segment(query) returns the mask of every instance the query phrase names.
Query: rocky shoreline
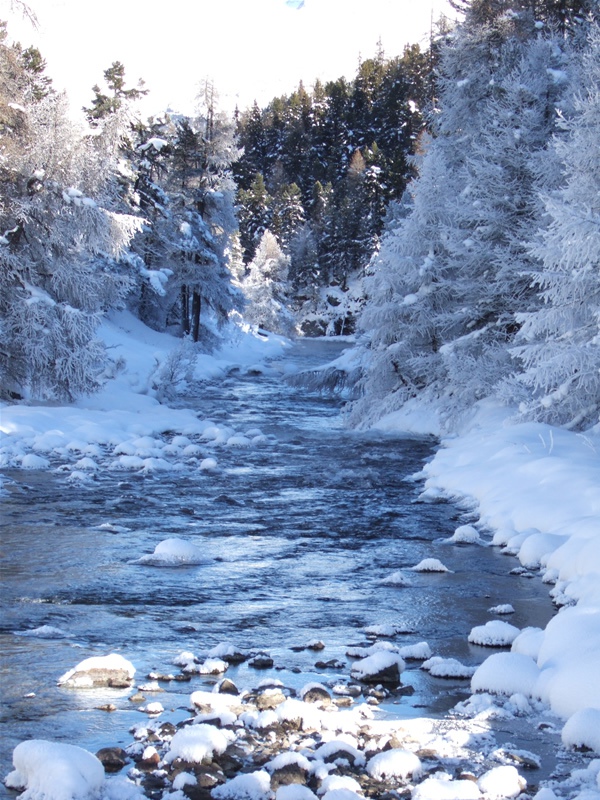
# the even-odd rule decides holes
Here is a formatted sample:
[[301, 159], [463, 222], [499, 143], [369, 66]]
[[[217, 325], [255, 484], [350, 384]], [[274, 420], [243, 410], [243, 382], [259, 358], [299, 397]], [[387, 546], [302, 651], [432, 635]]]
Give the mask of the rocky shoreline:
[[[142, 800], [316, 800], [348, 800], [413, 798], [417, 800], [494, 800], [519, 797], [552, 800], [557, 797], [574, 797], [587, 789], [586, 800], [594, 800], [600, 778], [600, 759], [560, 747], [559, 724], [545, 707], [523, 696], [476, 694], [442, 718], [393, 719], [380, 708], [413, 690], [400, 681], [405, 664], [396, 647], [372, 636], [365, 646], [348, 649], [353, 661], [349, 676], [325, 683], [309, 682], [297, 690], [276, 678], [271, 657], [266, 652], [245, 653], [225, 642], [208, 653], [204, 661], [184, 652], [173, 661], [182, 670], [173, 674], [149, 673], [144, 681], [134, 682], [134, 667], [119, 655], [88, 659], [61, 677], [58, 684], [78, 690], [129, 686], [133, 692], [127, 699], [147, 718], [130, 729], [133, 741], [126, 747], [105, 747], [89, 758], [100, 761], [107, 776], [100, 787], [91, 786], [88, 794], [72, 794], [79, 800]], [[540, 781], [540, 760], [536, 752], [497, 743], [492, 721], [501, 719], [505, 725], [524, 718], [540, 744], [556, 748], [557, 760], [552, 776]], [[52, 769], [39, 755], [19, 759], [19, 745], [15, 750], [15, 771], [5, 778], [6, 787], [26, 792], [24, 797], [55, 799], [50, 786], [47, 794], [30, 793], [42, 773]], [[161, 699], [175, 682], [195, 684], [200, 677], [203, 688], [190, 692], [188, 717], [175, 723], [167, 720]], [[427, 670], [448, 665], [447, 677], [468, 679], [468, 670], [461, 676], [453, 659], [428, 658], [427, 647], [412, 646], [411, 652]], [[223, 673], [244, 661], [257, 678], [250, 689], [240, 689]], [[318, 653], [324, 644], [314, 640], [303, 647]], [[101, 708], [109, 713], [117, 708], [109, 703]]]

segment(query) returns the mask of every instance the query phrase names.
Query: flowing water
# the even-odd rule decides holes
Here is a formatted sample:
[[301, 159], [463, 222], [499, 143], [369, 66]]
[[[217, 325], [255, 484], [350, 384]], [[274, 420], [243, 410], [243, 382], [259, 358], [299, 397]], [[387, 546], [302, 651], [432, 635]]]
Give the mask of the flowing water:
[[[453, 505], [417, 503], [420, 485], [409, 479], [434, 452], [434, 440], [347, 431], [342, 425], [339, 399], [288, 385], [277, 370], [263, 375], [233, 375], [186, 401], [200, 416], [242, 431], [259, 427], [269, 440], [260, 447], [217, 449], [218, 472], [192, 470], [144, 475], [105, 471], [91, 485], [73, 486], [58, 472], [9, 473], [15, 482], [2, 505], [3, 614], [0, 623], [2, 702], [0, 778], [9, 770], [12, 748], [21, 740], [34, 737], [76, 743], [91, 750], [132, 741], [128, 728], [146, 719], [128, 699], [131, 691], [73, 691], [56, 687], [57, 677], [88, 656], [119, 652], [136, 665], [139, 682], [151, 671], [178, 672], [171, 660], [184, 649], [198, 654], [226, 640], [240, 648], [269, 650], [279, 678], [291, 686], [349, 676], [349, 669], [317, 669], [314, 662], [345, 658], [346, 646], [365, 642], [364, 625], [389, 623], [404, 631], [393, 640], [399, 645], [427, 641], [435, 655], [454, 656], [469, 664], [479, 664], [491, 651], [467, 644], [469, 629], [489, 619], [488, 607], [511, 601], [517, 612], [509, 619], [515, 626], [545, 625], [553, 611], [541, 582], [508, 575], [515, 562], [490, 547], [442, 544], [465, 519]], [[415, 692], [386, 704], [382, 713], [404, 716], [441, 714], [468, 694], [468, 682], [435, 680], [411, 662], [402, 678]], [[204, 550], [205, 564], [162, 569], [129, 563], [173, 535], [191, 541]], [[165, 683], [166, 693], [157, 696], [171, 720], [186, 718], [189, 693], [209, 680], [195, 675], [189, 683]], [[296, 346], [286, 358], [304, 369], [326, 361], [339, 352], [340, 343], [307, 341]], [[393, 571], [409, 568], [428, 556], [438, 558], [452, 571], [444, 574], [411, 574], [411, 586], [396, 589], [380, 582]], [[242, 664], [228, 672], [240, 687], [253, 687], [265, 674]], [[64, 638], [39, 638], [26, 633], [45, 624], [65, 632]], [[317, 637], [327, 645], [321, 653], [291, 650]], [[107, 522], [128, 529], [115, 532], [97, 527]], [[112, 714], [97, 708], [109, 701], [118, 707]]]

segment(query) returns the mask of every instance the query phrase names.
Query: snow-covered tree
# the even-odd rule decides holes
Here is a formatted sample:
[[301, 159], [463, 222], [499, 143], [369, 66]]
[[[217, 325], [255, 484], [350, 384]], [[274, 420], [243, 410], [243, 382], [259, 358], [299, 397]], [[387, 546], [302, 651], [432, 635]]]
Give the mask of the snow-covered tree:
[[1, 71], [14, 77], [3, 83], [0, 110], [3, 119], [2, 142], [0, 228], [0, 314], [3, 342], [0, 351], [0, 372], [3, 391], [13, 396], [45, 398], [70, 398], [98, 387], [104, 363], [104, 350], [94, 335], [103, 312], [121, 302], [129, 283], [119, 260], [139, 226], [139, 219], [113, 209], [110, 196], [110, 178], [98, 170], [98, 142], [69, 118], [66, 97], [54, 92], [28, 94], [22, 72], [27, 69], [19, 49], [0, 44]]
[[242, 284], [243, 291], [246, 298], [245, 318], [252, 323], [273, 332], [289, 336], [294, 335], [296, 328], [295, 319], [288, 307], [287, 289], [289, 265], [290, 259], [282, 251], [275, 237], [270, 231], [266, 230], [261, 239], [254, 258], [250, 264], [248, 273]]
[[439, 106], [433, 121], [433, 137], [422, 139], [418, 177], [410, 188], [413, 203], [409, 214], [384, 238], [379, 255], [374, 258], [365, 285], [369, 301], [361, 321], [371, 340], [371, 364], [363, 380], [365, 398], [354, 406], [354, 420], [369, 420], [396, 408], [425, 389], [427, 398], [436, 400], [448, 424], [492, 390], [511, 370], [508, 348], [518, 329], [515, 313], [530, 308], [535, 294], [524, 273], [533, 261], [524, 243], [531, 228], [541, 221], [537, 162], [554, 127], [554, 105], [563, 85], [560, 48], [540, 35], [530, 15], [506, 16], [490, 24], [474, 24], [471, 19], [451, 37], [442, 56]]
[[555, 138], [555, 150], [564, 166], [565, 181], [562, 190], [546, 195], [546, 209], [551, 222], [531, 249], [543, 265], [533, 276], [533, 281], [540, 290], [544, 303], [537, 311], [518, 316], [522, 326], [514, 352], [525, 369], [516, 379], [528, 391], [528, 397], [522, 398], [521, 412], [526, 416], [577, 429], [598, 422], [600, 406], [600, 147], [600, 28], [595, 25], [590, 36], [589, 47], [584, 55], [575, 102], [575, 113], [571, 118], [561, 120], [565, 135]]

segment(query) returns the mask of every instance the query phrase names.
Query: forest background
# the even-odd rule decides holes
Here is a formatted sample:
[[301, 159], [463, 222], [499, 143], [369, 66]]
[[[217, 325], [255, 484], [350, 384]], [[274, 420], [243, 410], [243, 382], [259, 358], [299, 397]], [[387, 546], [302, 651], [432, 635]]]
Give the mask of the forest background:
[[461, 23], [440, 21], [427, 49], [415, 45], [390, 58], [379, 48], [374, 57], [361, 62], [354, 78], [314, 84], [229, 116], [219, 111], [216, 87], [203, 83], [194, 117], [171, 113], [142, 121], [135, 105], [146, 92], [142, 83], [131, 86], [121, 61], [109, 65], [77, 124], [64, 94], [54, 90], [41, 52], [12, 43], [4, 25], [0, 56], [0, 115], [2, 204], [0, 208], [0, 377], [5, 400], [56, 401], [95, 391], [119, 369], [95, 333], [109, 310], [126, 307], [150, 327], [182, 336], [183, 344], [207, 351], [217, 348], [227, 327], [239, 319], [286, 336], [358, 333], [354, 357], [328, 376], [351, 397], [350, 423], [365, 426], [415, 400], [436, 407], [442, 429], [453, 430], [478, 400], [498, 398], [521, 416], [584, 430], [599, 421], [598, 261], [600, 256], [599, 43], [596, 0], [455, 0]]

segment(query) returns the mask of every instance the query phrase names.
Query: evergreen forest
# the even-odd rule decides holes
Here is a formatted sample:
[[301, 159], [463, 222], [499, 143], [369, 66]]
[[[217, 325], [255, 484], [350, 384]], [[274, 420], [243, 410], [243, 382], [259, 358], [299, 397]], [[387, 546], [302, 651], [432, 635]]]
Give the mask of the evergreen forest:
[[113, 309], [127, 308], [149, 327], [180, 336], [186, 345], [207, 352], [217, 348], [228, 324], [235, 319], [286, 336], [355, 335], [352, 364], [330, 370], [329, 378], [347, 391], [349, 423], [364, 427], [414, 401], [436, 408], [444, 429], [452, 430], [475, 403], [490, 398], [503, 400], [520, 417], [583, 430], [598, 422], [600, 409], [600, 36], [598, 0], [452, 0], [459, 21], [440, 20], [426, 49], [411, 44], [400, 54], [387, 54], [377, 45], [374, 57], [358, 61], [355, 77], [295, 88], [290, 94], [228, 115], [219, 108], [218, 87], [203, 81], [193, 117], [170, 112], [142, 120], [136, 102], [147, 92], [119, 60], [109, 65], [76, 118], [64, 94], [55, 90], [41, 52], [11, 42], [6, 23], [0, 29], [0, 379], [3, 399], [67, 401], [96, 390], [118, 369], [97, 334], [102, 318]]

